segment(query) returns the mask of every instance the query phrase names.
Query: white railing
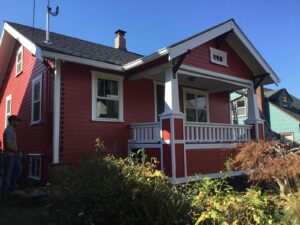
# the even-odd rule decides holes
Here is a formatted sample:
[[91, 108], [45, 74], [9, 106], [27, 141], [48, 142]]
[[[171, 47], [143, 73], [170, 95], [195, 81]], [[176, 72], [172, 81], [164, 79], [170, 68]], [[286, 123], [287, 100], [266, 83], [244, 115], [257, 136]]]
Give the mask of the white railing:
[[202, 143], [225, 142], [236, 142], [234, 141], [242, 142], [251, 141], [251, 136], [250, 132], [253, 125], [234, 125], [230, 124], [212, 123], [203, 123], [185, 122], [185, 138], [186, 142], [193, 143]]
[[160, 123], [134, 123], [136, 124], [131, 124], [132, 134], [132, 140], [130, 140], [130, 142], [147, 143], [153, 143], [158, 142], [161, 140], [160, 135]]

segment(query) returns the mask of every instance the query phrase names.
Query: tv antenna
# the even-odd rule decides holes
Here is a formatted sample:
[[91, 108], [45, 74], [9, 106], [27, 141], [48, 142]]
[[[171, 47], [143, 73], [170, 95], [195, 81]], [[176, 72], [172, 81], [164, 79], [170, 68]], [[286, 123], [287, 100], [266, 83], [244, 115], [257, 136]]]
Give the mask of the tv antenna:
[[50, 44], [51, 44], [49, 36], [50, 19], [50, 15], [54, 16], [54, 17], [58, 15], [59, 11], [59, 7], [57, 5], [56, 8], [55, 12], [52, 12], [52, 8], [50, 6], [50, 0], [48, 0], [47, 8], [46, 23], [46, 38], [45, 43]]

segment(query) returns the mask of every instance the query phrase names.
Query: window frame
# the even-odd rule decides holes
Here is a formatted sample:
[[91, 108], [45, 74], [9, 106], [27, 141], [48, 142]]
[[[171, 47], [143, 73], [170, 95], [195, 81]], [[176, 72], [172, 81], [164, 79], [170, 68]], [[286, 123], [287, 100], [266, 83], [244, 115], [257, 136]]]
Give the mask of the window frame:
[[[31, 86], [32, 90], [31, 107], [31, 124], [37, 124], [41, 122], [42, 118], [42, 92], [43, 88], [42, 75], [40, 75], [38, 76], [32, 80], [32, 84]], [[35, 89], [34, 88], [37, 83], [40, 83], [40, 87], [39, 104], [39, 118], [38, 120], [34, 120], [34, 105], [37, 101], [35, 103], [34, 98], [34, 93]]]
[[[4, 123], [4, 127], [6, 128], [8, 124], [8, 117], [12, 115], [12, 94], [10, 94], [6, 96], [5, 109], [5, 113], [4, 118], [5, 122]], [[8, 114], [7, 111], [8, 101], [10, 101], [10, 111]]]
[[[28, 156], [29, 157], [28, 178], [30, 178], [36, 180], [41, 180], [42, 166], [41, 168], [42, 164], [42, 155], [40, 154], [35, 154], [29, 153]], [[32, 174], [32, 165], [33, 159], [37, 160], [38, 158], [39, 162], [38, 165], [35, 165], [35, 171], [39, 170], [39, 176], [35, 175], [37, 174]]]
[[[236, 113], [238, 118], [245, 117], [249, 116], [248, 115], [248, 111], [247, 104], [248, 104], [247, 99], [246, 97], [243, 97], [239, 99], [234, 101], [234, 103], [233, 103], [236, 108]], [[237, 105], [237, 101], [240, 101], [242, 98], [244, 101], [244, 106], [242, 107], [238, 107]], [[240, 108], [245, 108], [245, 113], [244, 115], [240, 115], [237, 113], [238, 109], [242, 109]]]
[[[16, 57], [16, 73], [15, 75], [16, 77], [20, 75], [23, 71], [23, 46], [20, 46], [17, 52]], [[19, 62], [18, 60], [18, 55], [21, 54], [21, 58]], [[18, 66], [20, 63], [21, 67], [19, 68], [21, 68], [19, 72], [18, 70]]]
[[[227, 52], [223, 51], [210, 47], [210, 59], [212, 63], [228, 67], [227, 54]], [[223, 61], [221, 62], [217, 60], [215, 60], [213, 56], [216, 55], [217, 55], [222, 57], [223, 59]]]
[[288, 135], [292, 136], [292, 140], [290, 141], [294, 142], [295, 141], [295, 137], [294, 132], [282, 132], [280, 133], [281, 139], [285, 139], [290, 140], [288, 138], [284, 138], [281, 136], [287, 136]]
[[[92, 114], [91, 112], [92, 121], [113, 122], [124, 122], [123, 117], [124, 119], [123, 110], [123, 83], [124, 77], [122, 76], [111, 74], [95, 71], [91, 71], [92, 77]], [[98, 79], [102, 79], [116, 81], [118, 82], [118, 94], [119, 110], [119, 114], [118, 118], [98, 118], [96, 114], [96, 104], [98, 96], [97, 95], [97, 85], [97, 81]]]
[[[185, 119], [186, 119], [186, 104], [187, 106], [186, 98], [186, 94], [188, 93], [198, 95], [204, 95], [206, 100], [207, 110], [206, 108], [207, 121], [202, 123], [208, 123], [210, 122], [210, 118], [209, 101], [209, 93], [205, 91], [197, 89], [183, 87], [183, 104], [184, 110], [183, 108], [185, 115]], [[186, 120], [187, 122], [196, 123], [201, 123], [203, 122], [193, 121], [188, 121]], [[197, 114], [196, 117], [197, 119]]]

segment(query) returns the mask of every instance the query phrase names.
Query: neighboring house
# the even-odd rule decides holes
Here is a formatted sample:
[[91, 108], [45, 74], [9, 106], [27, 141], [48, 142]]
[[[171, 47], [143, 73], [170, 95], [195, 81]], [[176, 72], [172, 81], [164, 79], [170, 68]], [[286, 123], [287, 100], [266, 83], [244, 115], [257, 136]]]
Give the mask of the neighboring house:
[[[250, 141], [252, 139], [263, 139], [263, 120], [260, 118], [255, 90], [257, 86], [280, 82], [277, 76], [233, 20], [225, 22], [158, 51], [150, 55], [142, 56], [126, 50], [125, 32], [120, 30], [116, 31], [115, 48], [105, 46], [50, 32], [50, 42], [45, 43], [45, 31], [10, 22], [5, 22], [0, 44], [0, 79], [1, 83], [0, 108], [0, 133], [5, 129], [7, 115], [16, 114], [23, 118], [17, 129], [19, 145], [23, 152], [29, 155], [29, 176], [36, 179], [46, 179], [48, 165], [52, 163], [76, 163], [81, 158], [92, 154], [94, 150], [94, 140], [99, 137], [110, 150], [118, 150], [123, 157], [130, 151], [143, 147], [148, 155], [157, 157], [160, 162], [160, 168], [169, 175], [172, 181], [186, 181], [188, 177], [199, 173], [214, 177], [221, 170], [227, 157], [232, 154], [233, 143]], [[248, 119], [245, 125], [232, 125], [230, 111], [230, 92], [241, 89], [248, 89]]]
[[265, 100], [264, 104], [265, 114], [265, 118], [268, 122], [272, 130], [273, 131], [281, 135], [281, 138], [299, 143], [300, 143], [300, 100], [293, 96], [288, 93], [286, 89], [274, 90], [269, 89], [265, 88], [264, 90]]

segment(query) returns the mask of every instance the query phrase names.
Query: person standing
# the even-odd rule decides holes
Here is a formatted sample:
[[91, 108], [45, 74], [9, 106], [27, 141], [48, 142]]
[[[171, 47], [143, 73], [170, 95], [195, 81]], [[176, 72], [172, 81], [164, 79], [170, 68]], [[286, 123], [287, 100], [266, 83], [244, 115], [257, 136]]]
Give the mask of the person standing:
[[9, 123], [3, 134], [4, 151], [3, 160], [3, 169], [2, 188], [2, 192], [3, 196], [5, 196], [10, 192], [16, 189], [17, 185], [22, 173], [23, 168], [22, 167], [22, 154], [19, 149], [17, 143], [17, 138], [15, 129], [17, 126], [17, 122], [21, 121], [20, 120], [16, 115], [12, 115], [8, 117], [8, 123]]

